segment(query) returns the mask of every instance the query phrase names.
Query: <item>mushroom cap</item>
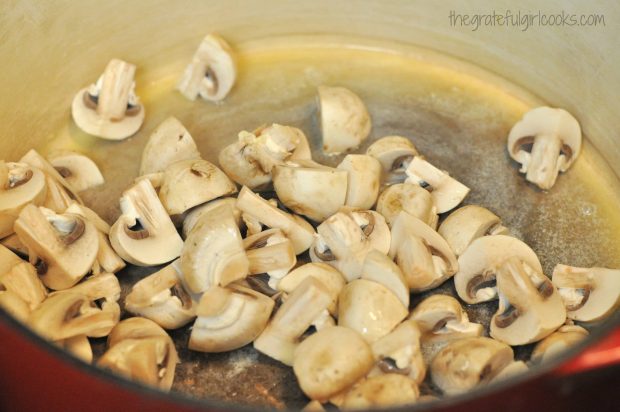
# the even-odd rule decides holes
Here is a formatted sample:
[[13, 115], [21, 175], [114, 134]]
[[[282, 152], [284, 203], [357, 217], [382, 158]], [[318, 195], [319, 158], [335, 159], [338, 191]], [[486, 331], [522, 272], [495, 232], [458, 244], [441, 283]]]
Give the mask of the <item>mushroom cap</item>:
[[[30, 149], [18, 162], [27, 164], [42, 171], [46, 177], [46, 182], [49, 191], [50, 182], [54, 182], [59, 189], [63, 189], [64, 195], [69, 198], [68, 203], [74, 202], [83, 203], [78, 193], [67, 180], [62, 177], [58, 171], [42, 156], [34, 149]], [[57, 212], [64, 212], [64, 209]], [[51, 195], [48, 192], [48, 197]]]
[[506, 366], [513, 361], [513, 351], [508, 345], [486, 337], [471, 337], [451, 342], [436, 355], [430, 365], [431, 380], [447, 395], [463, 393], [478, 385], [487, 383]]
[[557, 287], [567, 309], [567, 318], [584, 322], [591, 322], [600, 320], [613, 313], [620, 304], [620, 270], [600, 268], [581, 268], [562, 265], [556, 265], [552, 277], [553, 284]]
[[491, 236], [484, 236], [474, 240], [459, 258], [459, 269], [454, 278], [455, 287], [459, 297], [467, 303], [474, 304], [489, 301], [497, 298], [497, 292], [489, 287], [479, 288], [487, 282], [492, 281], [495, 277], [495, 268], [511, 256], [517, 257], [523, 261], [536, 272], [542, 273], [542, 267], [538, 258], [533, 250], [523, 242], [511, 236], [499, 235]]
[[409, 289], [405, 277], [400, 269], [389, 257], [377, 250], [373, 250], [367, 254], [362, 267], [361, 274], [361, 279], [377, 282], [393, 292], [407, 309], [409, 306]]
[[199, 159], [192, 160], [182, 160], [171, 165], [166, 168], [159, 194], [162, 204], [170, 215], [182, 213], [193, 207], [220, 197], [232, 194], [237, 192], [237, 187], [217, 166], [205, 160]]
[[381, 165], [378, 160], [371, 156], [359, 154], [348, 154], [336, 168], [348, 171], [348, 179], [345, 205], [348, 206], [363, 209], [370, 209], [376, 202], [379, 190], [381, 175]]
[[178, 83], [177, 88], [187, 99], [194, 101], [199, 94], [204, 100], [217, 102], [224, 99], [229, 93], [235, 83], [237, 71], [234, 52], [228, 43], [221, 37], [214, 33], [210, 33], [203, 39]]
[[475, 205], [468, 205], [458, 209], [453, 212], [443, 221], [438, 230], [438, 232], [449, 244], [457, 256], [460, 256], [475, 239], [487, 235], [509, 235], [508, 230], [502, 226], [500, 218], [486, 208]]
[[415, 403], [419, 396], [418, 384], [412, 379], [406, 376], [395, 374], [385, 374], [367, 378], [358, 383], [349, 391], [345, 395], [341, 408], [347, 410], [368, 409], [386, 407], [395, 407]]
[[216, 199], [191, 209], [186, 215], [183, 221], [183, 237], [186, 238], [196, 226], [203, 216], [209, 215], [215, 209], [223, 204], [225, 204], [227, 208], [231, 210], [237, 226], [241, 229], [242, 226], [241, 211], [236, 208], [236, 198], [232, 197], [226, 197], [224, 198]]
[[69, 151], [51, 153], [48, 157], [50, 163], [66, 180], [75, 190], [79, 192], [104, 184], [104, 178], [99, 169], [93, 160], [86, 156], [81, 154]]
[[462, 202], [469, 192], [469, 188], [452, 177], [448, 173], [437, 168], [430, 163], [418, 157], [414, 157], [405, 171], [408, 177], [406, 182], [420, 185], [421, 186], [428, 186], [438, 213], [444, 213], [452, 209]]
[[562, 353], [588, 336], [588, 331], [580, 326], [572, 325], [564, 325], [555, 332], [551, 334], [544, 339], [537, 343], [531, 355], [531, 362], [536, 363], [546, 361]]
[[276, 166], [273, 171], [273, 182], [276, 193], [281, 202], [296, 213], [306, 216], [314, 221], [321, 222], [338, 211], [345, 203], [347, 192], [349, 173], [345, 170], [341, 170], [299, 160]]
[[384, 174], [397, 173], [404, 175], [404, 171], [413, 157], [419, 154], [415, 146], [408, 138], [400, 136], [386, 136], [375, 141], [367, 149], [366, 154], [376, 158], [381, 164]]
[[318, 99], [320, 120], [323, 142], [323, 151], [329, 154], [337, 154], [357, 147], [370, 135], [371, 125], [370, 116], [362, 100], [350, 90], [340, 87], [318, 86]]
[[37, 168], [24, 163], [5, 163], [0, 160], [0, 174], [6, 175], [5, 184], [0, 185], [0, 239], [11, 235], [14, 231], [13, 226], [22, 209], [28, 204], [41, 205], [44, 201], [47, 195], [45, 174]]
[[421, 220], [432, 228], [436, 227], [438, 219], [435, 206], [430, 192], [415, 184], [407, 183], [400, 183], [389, 186], [381, 193], [377, 201], [376, 211], [384, 216], [390, 228], [394, 221], [401, 211], [408, 213]]
[[271, 172], [263, 170], [256, 161], [247, 157], [245, 153], [248, 143], [242, 140], [233, 143], [227, 146], [218, 153], [218, 162], [226, 174], [234, 181], [240, 185], [249, 187], [250, 189], [257, 190], [265, 188], [271, 183], [272, 179]]
[[387, 334], [407, 316], [408, 310], [393, 292], [379, 283], [363, 279], [357, 279], [347, 284], [340, 293], [338, 305], [338, 325], [348, 327], [359, 332], [366, 341], [371, 343]]
[[[131, 188], [125, 191], [120, 199], [121, 215], [110, 229], [110, 241], [115, 251], [126, 261], [139, 266], [151, 266], [165, 263], [179, 257], [183, 246], [183, 242], [169, 216], [160, 201], [149, 179], [143, 179], [134, 184]], [[136, 231], [132, 229], [137, 226], [142, 228]]]
[[373, 357], [370, 347], [358, 333], [353, 330], [343, 327], [335, 326], [321, 330], [302, 341], [295, 351], [293, 369], [302, 390], [309, 398], [323, 402], [328, 400], [333, 396], [347, 389], [365, 375], [371, 369], [373, 362]]

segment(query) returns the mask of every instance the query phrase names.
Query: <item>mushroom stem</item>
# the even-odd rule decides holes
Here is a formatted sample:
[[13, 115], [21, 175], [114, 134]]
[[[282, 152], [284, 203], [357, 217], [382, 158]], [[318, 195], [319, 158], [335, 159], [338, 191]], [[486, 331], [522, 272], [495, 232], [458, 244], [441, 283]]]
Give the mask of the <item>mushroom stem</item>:
[[557, 156], [561, 149], [561, 140], [544, 135], [540, 135], [535, 137], [530, 159], [529, 164], [521, 169], [527, 167], [526, 179], [531, 182], [537, 185], [544, 190], [550, 189], [554, 184], [558, 175], [559, 169], [559, 162], [563, 159]]
[[136, 69], [135, 65], [116, 59], [112, 59], [108, 64], [102, 76], [100, 89], [97, 100], [97, 113], [104, 118], [112, 120], [120, 120], [124, 118], [128, 107], [129, 97], [133, 87], [133, 80]]

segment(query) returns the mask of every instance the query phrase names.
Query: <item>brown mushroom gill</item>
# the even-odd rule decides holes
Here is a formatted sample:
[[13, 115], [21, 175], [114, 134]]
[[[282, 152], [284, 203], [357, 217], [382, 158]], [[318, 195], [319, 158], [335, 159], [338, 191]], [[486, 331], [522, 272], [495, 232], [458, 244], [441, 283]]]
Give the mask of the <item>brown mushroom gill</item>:
[[384, 373], [392, 373], [407, 376], [412, 372], [410, 367], [403, 368], [399, 368], [396, 363], [394, 359], [390, 357], [386, 357], [381, 359], [381, 360], [377, 362], [377, 367]]
[[171, 296], [177, 297], [181, 303], [183, 309], [187, 309], [191, 308], [192, 304], [191, 298], [182, 286], [178, 283], [174, 284], [170, 289]]
[[588, 301], [592, 290], [589, 286], [584, 288], [580, 288], [576, 289], [576, 292], [582, 296], [579, 302], [574, 304], [567, 305], [566, 308], [569, 311], [575, 311], [583, 307]]
[[[528, 136], [520, 139], [515, 142], [513, 148], [513, 152], [516, 152], [520, 150], [531, 153], [535, 140], [534, 136]], [[573, 156], [573, 150], [569, 145], [562, 143], [559, 154], [565, 156], [568, 162]]]
[[136, 220], [136, 222], [132, 227], [126, 226], [124, 228], [125, 233], [132, 239], [137, 240], [145, 239], [150, 236], [149, 231], [143, 227], [139, 220]]
[[404, 156], [397, 157], [393, 162], [390, 169], [391, 172], [402, 173], [403, 173], [414, 156], [412, 155], [402, 155]]
[[500, 328], [506, 328], [516, 321], [520, 315], [520, 311], [515, 307], [509, 304], [505, 309], [503, 313], [500, 314], [495, 317], [495, 325]]
[[553, 294], [554, 290], [553, 284], [548, 279], [544, 279], [537, 287], [538, 293], [542, 296], [543, 300], [548, 298]]
[[80, 238], [84, 233], [85, 229], [85, 225], [84, 221], [80, 218], [76, 218], [75, 223], [74, 223], [70, 232], [59, 237], [63, 243], [68, 246], [72, 244]]
[[[83, 102], [86, 107], [92, 110], [97, 110], [98, 105], [99, 101], [99, 96], [90, 94], [88, 91], [85, 91], [83, 95]], [[134, 105], [127, 103], [126, 111], [125, 112], [125, 116], [133, 116], [137, 115], [140, 111], [140, 105]], [[111, 119], [114, 120], [121, 120], [119, 119]]]
[[316, 247], [315, 246], [314, 251], [314, 252], [319, 259], [325, 262], [337, 260], [331, 249], [327, 248], [327, 247], [322, 251], [321, 251]]
[[8, 189], [12, 189], [20, 186], [27, 183], [32, 179], [33, 175], [33, 171], [29, 169], [24, 173], [20, 174], [11, 174], [9, 175], [8, 184]]
[[484, 273], [472, 277], [468, 283], [466, 288], [467, 294], [470, 298], [475, 299], [478, 290], [486, 288], [495, 287], [496, 285], [495, 278], [495, 274], [489, 271], [485, 271]]
[[67, 178], [72, 176], [72, 174], [71, 170], [65, 167], [55, 166], [54, 168], [63, 178]]
[[212, 69], [211, 67], [208, 67], [205, 73], [206, 86], [209, 93], [213, 94], [217, 93], [218, 89], [218, 84], [217, 77], [215, 73]]
[[269, 275], [255, 275], [253, 276], [247, 276], [246, 280], [249, 286], [254, 290], [267, 296], [271, 297], [275, 296], [279, 292], [269, 286], [268, 281]]

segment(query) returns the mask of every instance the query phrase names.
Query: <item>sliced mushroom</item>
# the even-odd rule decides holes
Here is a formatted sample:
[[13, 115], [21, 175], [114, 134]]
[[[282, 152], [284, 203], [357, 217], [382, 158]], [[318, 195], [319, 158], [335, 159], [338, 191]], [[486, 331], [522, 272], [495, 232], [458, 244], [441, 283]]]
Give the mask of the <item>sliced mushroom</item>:
[[510, 257], [516, 257], [523, 261], [535, 272], [542, 273], [542, 267], [538, 258], [533, 250], [523, 242], [513, 237], [502, 235], [494, 235], [490, 236], [484, 236], [474, 240], [459, 258], [459, 270], [454, 277], [455, 288], [460, 298], [471, 305], [497, 299], [497, 288], [495, 284], [496, 270], [497, 266]]
[[289, 366], [293, 365], [293, 361], [295, 349], [299, 344], [300, 339], [306, 331], [332, 302], [330, 292], [319, 280], [309, 276], [297, 286], [275, 313], [270, 322], [261, 334], [254, 342], [254, 348], [268, 356], [273, 358]]
[[29, 253], [27, 248], [21, 241], [17, 235], [14, 233], [0, 240], [0, 245], [1, 245], [23, 258], [27, 258]]
[[206, 100], [215, 102], [223, 100], [229, 93], [235, 83], [237, 70], [234, 53], [229, 44], [217, 34], [211, 33], [203, 39], [178, 83], [177, 88], [187, 99], [194, 101], [198, 96]]
[[145, 179], [136, 183], [129, 189], [124, 192], [120, 200], [121, 215], [110, 229], [110, 241], [116, 253], [128, 262], [140, 266], [151, 266], [166, 263], [180, 256], [183, 245], [183, 241], [177, 232], [175, 227], [159, 199], [150, 181]]
[[342, 274], [334, 268], [324, 263], [308, 263], [294, 269], [281, 279], [277, 284], [277, 289], [283, 292], [290, 294], [306, 279], [310, 277], [314, 278], [321, 282], [325, 288], [329, 293], [331, 298], [331, 302], [328, 309], [331, 314], [337, 314], [337, 304], [339, 293], [345, 285], [346, 281]]
[[538, 107], [527, 112], [521, 120], [514, 125], [509, 134], [507, 145], [510, 156], [521, 165], [520, 173], [526, 173], [526, 179], [544, 190], [550, 189], [555, 183], [559, 172], [566, 172], [580, 154], [582, 137], [579, 124], [573, 116], [563, 109], [546, 107]]
[[515, 257], [511, 257], [497, 268], [497, 286], [499, 293], [499, 307], [490, 324], [490, 334], [493, 338], [511, 345], [522, 345], [538, 341], [549, 335], [566, 321], [566, 311], [561, 297], [549, 279], [541, 273], [531, 269], [522, 261]]
[[417, 185], [409, 183], [398, 183], [390, 186], [383, 191], [377, 200], [376, 211], [385, 217], [387, 222], [391, 227], [399, 213], [404, 211], [421, 220], [432, 228], [436, 228], [438, 220], [437, 210], [435, 206], [430, 192]]
[[338, 305], [338, 325], [347, 327], [357, 331], [367, 342], [371, 343], [386, 335], [407, 316], [408, 310], [394, 293], [380, 283], [362, 279], [357, 279], [347, 284], [340, 293]]
[[237, 280], [245, 278], [249, 272], [249, 261], [245, 253], [241, 236], [232, 212], [226, 205], [222, 204], [207, 215], [203, 217], [187, 238], [182, 250], [180, 264], [184, 278], [191, 292], [196, 293], [204, 292], [213, 286], [225, 286]]
[[349, 173], [345, 170], [341, 170], [320, 165], [311, 161], [300, 160], [276, 166], [273, 171], [273, 180], [274, 188], [279, 199], [283, 204], [295, 212], [316, 221], [321, 222], [338, 211], [345, 203], [347, 192]]
[[249, 274], [253, 275], [258, 274], [267, 273], [270, 277], [270, 284], [275, 285], [281, 279], [294, 267], [297, 261], [294, 249], [291, 241], [284, 236], [283, 232], [279, 229], [271, 229], [252, 235], [243, 240], [243, 243], [249, 263]]
[[600, 268], [581, 268], [562, 265], [557, 265], [554, 270], [552, 280], [566, 306], [568, 318], [579, 321], [586, 322], [598, 321], [612, 314], [620, 304], [620, 270]]
[[14, 292], [7, 290], [0, 290], [0, 308], [15, 319], [25, 324], [26, 324], [30, 316], [31, 310], [27, 302], [26, 302]]
[[405, 212], [401, 212], [393, 223], [391, 244], [389, 256], [395, 258], [407, 281], [409, 288], [414, 291], [422, 291], [434, 288], [453, 276], [457, 271], [459, 267], [455, 256], [448, 244], [441, 236], [422, 221]]
[[423, 359], [420, 343], [422, 332], [416, 322], [412, 320], [405, 320], [392, 331], [388, 334], [374, 342], [371, 346], [375, 360], [375, 366], [367, 376], [375, 376], [381, 374], [395, 374], [407, 376], [412, 379], [416, 384], [420, 384], [424, 379], [426, 375], [426, 366]]
[[270, 228], [279, 228], [293, 244], [296, 255], [299, 255], [309, 248], [314, 239], [315, 232], [311, 225], [302, 218], [288, 213], [279, 209], [258, 195], [254, 193], [248, 187], [243, 187], [240, 191], [235, 206], [245, 214], [254, 218], [261, 223]]
[[320, 121], [323, 143], [323, 152], [330, 154], [338, 154], [357, 147], [370, 135], [371, 125], [370, 116], [362, 100], [350, 90], [340, 87], [318, 86], [318, 98]]
[[416, 184], [424, 188], [430, 192], [438, 213], [444, 213], [452, 209], [462, 202], [469, 192], [470, 189], [449, 175], [448, 173], [437, 168], [427, 161], [415, 156], [407, 168], [406, 173], [408, 177], [406, 182]]
[[219, 206], [225, 204], [227, 208], [231, 210], [237, 226], [241, 229], [242, 223], [241, 211], [236, 208], [236, 199], [232, 197], [228, 197], [226, 198], [216, 199], [194, 208], [188, 212], [183, 221], [183, 228], [182, 232], [184, 238], [187, 238], [193, 229], [203, 217], [208, 215]]
[[574, 325], [563, 325], [556, 331], [537, 343], [531, 355], [531, 363], [538, 363], [546, 361], [557, 356], [584, 339], [589, 335], [588, 331], [582, 327]]
[[[179, 361], [178, 355], [172, 340], [158, 325], [146, 319], [140, 318], [131, 318], [119, 323], [108, 339], [108, 349], [97, 362], [98, 366], [125, 376], [130, 379], [139, 381], [145, 384], [155, 386], [163, 390], [169, 390], [173, 382], [176, 365]], [[133, 328], [133, 334], [124, 333], [124, 337], [114, 331], [118, 328], [126, 329], [130, 324]], [[111, 339], [114, 334], [116, 339]]]
[[[47, 192], [46, 201], [42, 204], [46, 207], [50, 208], [58, 213], [62, 213], [72, 202], [83, 203], [78, 193], [68, 181], [42, 156], [36, 150], [30, 149], [18, 162], [24, 163], [38, 169], [44, 173], [46, 178]], [[47, 203], [54, 203], [52, 197], [60, 197], [62, 202], [67, 204], [61, 209], [55, 209], [48, 206]]]
[[30, 250], [29, 257], [32, 263], [36, 263], [37, 271], [45, 285], [54, 290], [67, 289], [75, 284], [90, 271], [97, 256], [99, 245], [97, 231], [92, 223], [78, 215], [68, 213], [61, 215], [56, 214], [49, 209], [39, 208], [33, 205], [28, 205], [23, 209], [15, 223], [15, 230], [20, 239]]
[[77, 153], [69, 151], [51, 153], [48, 157], [49, 162], [70, 185], [78, 192], [96, 187], [104, 183], [104, 178], [96, 164], [87, 156]]
[[305, 339], [295, 350], [293, 369], [302, 390], [309, 398], [323, 402], [327, 401], [332, 397], [344, 391], [365, 376], [373, 364], [373, 356], [370, 347], [358, 333], [351, 329], [335, 326], [320, 331]]
[[400, 183], [405, 180], [406, 176], [405, 171], [414, 157], [420, 155], [411, 141], [407, 138], [399, 136], [388, 136], [379, 139], [368, 147], [366, 154], [376, 158], [381, 164], [386, 180], [390, 183]]
[[525, 362], [521, 361], [513, 361], [506, 366], [498, 373], [492, 378], [490, 382], [494, 382], [506, 379], [527, 372], [529, 369]]
[[36, 269], [30, 264], [21, 260], [10, 251], [2, 246], [0, 246], [0, 290], [6, 290], [11, 292], [17, 296], [28, 305], [30, 310], [34, 309], [46, 298], [47, 294], [46, 290], [37, 275]]
[[483, 236], [492, 235], [509, 235], [509, 231], [506, 227], [502, 226], [500, 218], [486, 208], [475, 205], [469, 205], [460, 208], [451, 213], [443, 222], [437, 231], [449, 244], [457, 256], [462, 255], [469, 245], [476, 239]]
[[505, 367], [513, 361], [513, 352], [509, 345], [485, 337], [472, 337], [453, 341], [436, 355], [430, 366], [432, 380], [445, 394], [450, 395], [464, 393], [477, 386], [486, 384]]
[[399, 267], [386, 255], [376, 250], [373, 250], [367, 254], [361, 270], [361, 279], [377, 282], [381, 284], [394, 293], [407, 309], [409, 306], [409, 289], [405, 278]]
[[113, 58], [108, 64], [104, 72], [95, 83], [80, 90], [75, 96], [72, 103], [72, 117], [78, 127], [86, 133], [106, 139], [115, 140], [124, 139], [136, 133], [144, 121], [145, 110], [134, 91], [135, 87], [134, 77], [136, 69], [135, 65]]
[[204, 293], [196, 310], [197, 318], [192, 329], [189, 341], [189, 349], [204, 352], [223, 352], [237, 349], [254, 341], [264, 330], [274, 307], [274, 301], [268, 297], [251, 289], [236, 285], [230, 285], [227, 289], [216, 286], [211, 288]]
[[347, 206], [363, 209], [370, 209], [376, 202], [379, 190], [381, 174], [381, 165], [378, 160], [371, 156], [358, 154], [348, 154], [336, 168], [348, 171], [348, 180], [345, 204]]
[[55, 343], [60, 347], [66, 350], [73, 355], [79, 359], [85, 362], [90, 364], [93, 359], [93, 354], [91, 345], [86, 335], [79, 335]]
[[175, 265], [171, 264], [156, 272], [142, 279], [133, 285], [131, 291], [125, 299], [125, 309], [131, 313], [148, 318], [166, 329], [175, 329], [185, 325], [196, 317], [196, 303], [183, 285]]
[[160, 200], [170, 215], [180, 214], [195, 206], [223, 196], [229, 195], [238, 192], [235, 184], [216, 166], [205, 160], [197, 159], [195, 160], [185, 160], [174, 163], [166, 168], [159, 193]]
[[397, 374], [386, 374], [370, 377], [363, 380], [354, 386], [344, 397], [341, 409], [346, 410], [366, 410], [376, 408], [388, 408], [401, 406], [411, 404], [416, 402], [419, 396], [419, 391], [417, 383], [409, 377]]

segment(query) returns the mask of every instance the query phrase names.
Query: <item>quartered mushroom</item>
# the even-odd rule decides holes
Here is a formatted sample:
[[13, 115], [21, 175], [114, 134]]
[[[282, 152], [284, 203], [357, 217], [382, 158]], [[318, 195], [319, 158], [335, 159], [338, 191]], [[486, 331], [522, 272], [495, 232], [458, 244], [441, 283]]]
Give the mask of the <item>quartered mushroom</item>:
[[158, 271], [142, 279], [133, 285], [130, 292], [125, 299], [125, 309], [131, 313], [148, 318], [166, 329], [175, 329], [185, 325], [196, 317], [196, 303], [185, 288], [175, 264], [171, 264]]
[[110, 229], [110, 241], [116, 253], [128, 262], [140, 266], [151, 266], [166, 263], [180, 256], [183, 246], [183, 242], [169, 216], [160, 201], [150, 181], [145, 179], [139, 181], [123, 193], [120, 202], [121, 215]]
[[270, 284], [274, 286], [294, 267], [297, 261], [294, 249], [292, 243], [283, 233], [280, 229], [270, 229], [245, 238], [243, 243], [249, 263], [249, 274], [253, 275], [265, 273], [270, 276]]
[[432, 380], [447, 396], [466, 392], [479, 385], [487, 384], [491, 380], [503, 369], [513, 361], [513, 351], [508, 345], [486, 337], [472, 337], [453, 341], [437, 354], [431, 363], [430, 370]]
[[394, 374], [406, 376], [412, 379], [416, 384], [420, 384], [424, 379], [426, 375], [426, 366], [422, 355], [420, 343], [422, 332], [416, 322], [412, 320], [405, 320], [389, 333], [371, 344], [372, 351], [375, 359], [375, 365], [368, 375], [369, 377], [379, 375], [390, 374]]
[[122, 375], [130, 379], [165, 390], [169, 390], [173, 383], [176, 365], [179, 361], [178, 355], [172, 339], [156, 323], [144, 318], [129, 318], [119, 323], [110, 334], [108, 341], [108, 349], [97, 362], [98, 366]]
[[395, 374], [384, 374], [363, 379], [344, 395], [344, 398], [340, 407], [343, 410], [366, 410], [376, 408], [398, 407], [414, 403], [418, 400], [419, 396], [418, 384], [412, 379], [406, 376]]
[[557, 288], [567, 310], [567, 317], [577, 321], [588, 322], [601, 320], [613, 313], [620, 304], [620, 270], [600, 268], [582, 268], [563, 265], [556, 265], [552, 277], [552, 282]]
[[62, 341], [55, 342], [56, 345], [66, 350], [74, 356], [83, 361], [87, 363], [91, 363], [93, 359], [93, 354], [91, 344], [86, 335], [80, 335], [73, 337], [69, 338]]
[[377, 200], [380, 185], [381, 173], [381, 165], [378, 160], [371, 156], [359, 154], [348, 154], [336, 168], [348, 171], [348, 180], [345, 205], [351, 207], [363, 209], [371, 209]]
[[146, 175], [164, 171], [166, 168], [174, 163], [184, 160], [194, 160], [202, 158], [191, 135], [176, 117], [168, 117], [152, 132], [143, 150], [141, 159], [140, 170], [140, 175]]
[[285, 364], [291, 366], [293, 362], [294, 354], [302, 336], [332, 303], [332, 297], [328, 289], [317, 279], [308, 277], [297, 286], [275, 313], [270, 322], [258, 338], [254, 342], [254, 349]]
[[237, 349], [254, 341], [264, 330], [274, 307], [274, 301], [270, 298], [249, 288], [233, 284], [226, 288], [215, 286], [206, 291], [202, 296], [196, 310], [197, 318], [193, 326], [189, 341], [189, 349], [204, 352], [223, 352]]
[[15, 319], [25, 324], [26, 324], [30, 316], [31, 310], [27, 302], [26, 302], [14, 292], [7, 290], [0, 290], [0, 308]]
[[28, 251], [27, 247], [23, 244], [17, 235], [14, 233], [4, 238], [0, 239], [0, 244], [14, 253], [23, 258], [28, 258]]
[[13, 226], [22, 209], [28, 204], [42, 205], [46, 197], [46, 179], [44, 173], [40, 170], [25, 163], [15, 163], [0, 161], [0, 239], [11, 235], [14, 231]]
[[453, 212], [443, 221], [438, 230], [438, 232], [449, 244], [457, 256], [460, 256], [474, 240], [480, 237], [488, 235], [509, 235], [509, 231], [506, 227], [502, 226], [500, 218], [486, 208], [475, 205], [468, 205], [458, 209]]
[[350, 173], [345, 170], [327, 167], [308, 160], [298, 160], [275, 166], [273, 173], [273, 185], [279, 200], [287, 207], [299, 214], [306, 216], [314, 221], [321, 222], [338, 211], [345, 204], [347, 196], [348, 181]]
[[495, 284], [496, 268], [509, 257], [516, 257], [525, 263], [535, 272], [542, 273], [542, 267], [538, 258], [533, 250], [523, 242], [513, 237], [502, 235], [494, 235], [490, 236], [484, 236], [474, 240], [461, 255], [458, 260], [460, 268], [454, 277], [455, 288], [460, 298], [471, 305], [497, 299], [497, 288]]
[[296, 255], [299, 255], [309, 248], [314, 240], [315, 232], [312, 226], [302, 218], [298, 216], [290, 214], [280, 209], [258, 195], [254, 193], [247, 187], [242, 187], [237, 198], [236, 207], [244, 214], [255, 219], [262, 224], [270, 228], [279, 228], [293, 244]]
[[461, 203], [470, 191], [470, 189], [449, 175], [446, 171], [440, 170], [427, 161], [418, 157], [414, 157], [407, 168], [406, 173], [408, 177], [406, 182], [416, 184], [424, 188], [430, 192], [438, 213], [444, 213], [451, 210]]
[[77, 153], [69, 151], [60, 151], [48, 155], [48, 159], [50, 163], [67, 182], [78, 192], [93, 188], [104, 184], [104, 178], [96, 164], [87, 156]]
[[401, 212], [395, 220], [392, 226], [391, 239], [391, 246], [389, 252], [390, 257], [395, 258], [396, 262], [402, 271], [410, 289], [414, 291], [422, 291], [434, 288], [453, 276], [459, 268], [455, 255], [445, 240], [429, 226], [419, 219], [405, 212]]
[[371, 144], [367, 149], [366, 154], [376, 158], [381, 164], [385, 179], [389, 183], [402, 183], [406, 178], [405, 172], [413, 158], [419, 155], [418, 151], [411, 141], [407, 138], [399, 136], [388, 136], [379, 139]]
[[531, 363], [538, 363], [546, 361], [557, 356], [586, 338], [589, 334], [587, 330], [582, 327], [575, 325], [562, 325], [559, 329], [536, 344], [531, 355]]
[[135, 86], [134, 77], [136, 69], [134, 65], [118, 59], [112, 59], [106, 67], [104, 72], [95, 83], [80, 90], [75, 96], [72, 103], [72, 117], [78, 127], [86, 133], [106, 139], [115, 140], [124, 139], [136, 133], [144, 121], [145, 110], [134, 90]]
[[309, 398], [324, 403], [334, 396], [346, 390], [366, 375], [372, 367], [374, 360], [371, 348], [357, 332], [347, 328], [335, 326], [319, 331], [305, 339], [297, 348], [294, 355], [293, 369], [302, 390]]
[[516, 161], [521, 164], [520, 172], [526, 174], [526, 179], [544, 190], [550, 189], [555, 183], [559, 172], [566, 172], [580, 154], [582, 137], [579, 123], [572, 115], [563, 109], [546, 107], [538, 107], [527, 112], [521, 120], [514, 125], [509, 134], [507, 144], [509, 154]]
[[399, 183], [387, 187], [380, 195], [377, 201], [376, 211], [384, 216], [390, 228], [400, 212], [405, 212], [419, 219], [435, 230], [438, 220], [437, 210], [432, 197], [429, 191], [415, 184], [407, 183]]
[[180, 261], [180, 266], [189, 290], [194, 293], [204, 292], [213, 286], [225, 286], [237, 280], [245, 278], [249, 273], [249, 261], [246, 255], [241, 236], [232, 212], [227, 206], [223, 204], [209, 214], [203, 217], [187, 238], [182, 250]]
[[193, 229], [204, 216], [207, 216], [217, 208], [222, 205], [231, 210], [237, 226], [241, 229], [243, 224], [241, 211], [236, 208], [236, 198], [232, 197], [228, 197], [224, 198], [216, 199], [191, 209], [186, 215], [183, 221], [183, 227], [182, 232], [184, 238], [187, 238]]
[[199, 96], [208, 101], [221, 101], [227, 96], [235, 83], [237, 72], [234, 52], [228, 43], [217, 34], [211, 33], [203, 39], [178, 83], [177, 88], [186, 98], [193, 101]]
[[3, 246], [0, 246], [0, 291], [9, 291], [26, 304], [30, 311], [34, 309], [47, 297], [47, 291], [38, 276], [35, 267], [19, 258], [19, 257]]
[[522, 345], [538, 341], [549, 335], [566, 321], [566, 310], [563, 302], [555, 287], [545, 275], [530, 268], [520, 259], [513, 257], [507, 260], [497, 268], [497, 285], [499, 296], [499, 308], [490, 321], [490, 335], [495, 339], [511, 345]]
[[407, 309], [409, 306], [409, 288], [406, 280], [400, 268], [386, 255], [376, 250], [373, 250], [367, 254], [361, 270], [360, 278], [381, 284], [394, 293]]
[[172, 215], [181, 214], [193, 207], [223, 196], [229, 195], [237, 192], [237, 187], [217, 166], [205, 160], [199, 159], [178, 161], [167, 167], [164, 172], [159, 193], [159, 197], [168, 214]]
[[91, 270], [97, 256], [99, 245], [97, 231], [92, 223], [78, 215], [68, 213], [60, 215], [55, 213], [48, 209], [28, 205], [21, 212], [15, 223], [15, 231], [21, 240], [29, 249], [29, 260], [36, 266], [38, 274], [45, 285], [54, 290], [66, 289], [74, 285]]
[[524, 361], [513, 361], [506, 366], [497, 373], [489, 382], [495, 382], [509, 378], [527, 372], [529, 369], [527, 365]]
[[318, 98], [320, 121], [323, 143], [323, 152], [330, 154], [338, 154], [357, 147], [370, 135], [371, 125], [371, 119], [364, 102], [352, 91], [342, 87], [318, 86]]
[[348, 327], [358, 332], [367, 342], [371, 343], [386, 335], [408, 315], [408, 309], [391, 290], [379, 283], [363, 279], [358, 279], [350, 282], [341, 291], [338, 302], [338, 325]]
[[321, 262], [326, 263], [340, 271], [348, 281], [359, 278], [361, 274], [362, 267], [368, 253], [374, 249], [382, 253], [388, 253], [390, 246], [390, 232], [382, 216], [373, 211], [344, 210], [331, 216], [317, 227], [318, 236], [315, 240], [310, 250], [310, 257], [313, 262]]

